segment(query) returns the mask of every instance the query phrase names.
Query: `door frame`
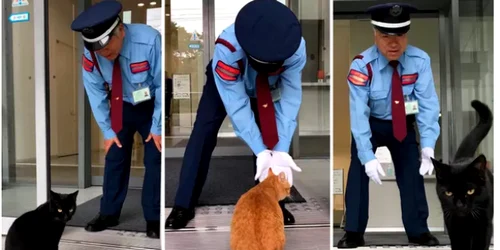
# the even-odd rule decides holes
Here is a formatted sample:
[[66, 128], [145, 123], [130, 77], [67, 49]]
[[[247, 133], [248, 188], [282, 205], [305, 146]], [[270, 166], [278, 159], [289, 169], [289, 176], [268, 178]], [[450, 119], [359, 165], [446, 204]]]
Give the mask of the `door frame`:
[[[36, 207], [46, 202], [48, 198], [50, 187], [50, 137], [49, 110], [50, 106], [49, 85], [49, 75], [48, 22], [48, 5], [46, 0], [40, 0], [36, 1], [31, 1], [33, 8], [32, 18], [34, 34], [34, 74], [35, 96], [35, 119], [36, 175]], [[11, 25], [4, 17], [12, 13], [10, 2], [3, 1], [1, 2], [3, 26], [5, 28]], [[14, 217], [4, 217], [2, 214], [2, 235], [5, 235], [16, 218]], [[12, 75], [5, 67], [1, 67], [0, 70], [4, 86], [12, 82]], [[13, 158], [9, 157], [5, 163], [3, 153], [2, 158], [3, 170], [7, 167], [9, 171], [15, 171], [15, 153]], [[7, 60], [12, 60], [12, 56], [2, 58], [4, 65], [13, 65]], [[10, 35], [4, 31], [2, 41], [9, 41], [5, 35]], [[3, 50], [8, 50], [10, 47], [1, 46]], [[7, 141], [14, 140], [10, 135]], [[7, 77], [4, 77], [4, 72], [8, 73]], [[4, 111], [0, 108], [0, 116]], [[6, 44], [12, 46], [12, 41]], [[12, 146], [9, 142], [7, 145]], [[15, 108], [11, 106], [7, 108]], [[9, 29], [3, 29], [8, 31]]]

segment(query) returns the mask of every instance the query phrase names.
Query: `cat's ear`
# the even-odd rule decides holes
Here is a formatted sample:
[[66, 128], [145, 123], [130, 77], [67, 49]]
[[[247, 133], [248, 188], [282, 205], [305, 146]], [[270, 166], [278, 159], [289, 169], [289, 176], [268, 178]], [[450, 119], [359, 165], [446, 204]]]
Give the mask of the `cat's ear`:
[[274, 176], [274, 173], [270, 167], [268, 170], [268, 178], [270, 176]]
[[432, 158], [430, 158], [434, 167], [435, 171], [436, 178], [440, 180], [444, 178], [445, 173], [449, 170], [449, 166], [448, 165], [441, 162], [431, 157]]
[[482, 171], [486, 170], [488, 166], [487, 165], [487, 161], [485, 155], [481, 154], [475, 159], [471, 165], [472, 166], [477, 169]]
[[58, 200], [60, 198], [59, 194], [51, 190], [50, 191], [50, 200]]
[[286, 176], [284, 172], [280, 172], [279, 176], [278, 174], [280, 182], [283, 183], [287, 181], [287, 180]]
[[76, 192], [75, 190], [75, 192], [70, 194], [70, 197], [76, 202], [79, 191], [78, 189]]

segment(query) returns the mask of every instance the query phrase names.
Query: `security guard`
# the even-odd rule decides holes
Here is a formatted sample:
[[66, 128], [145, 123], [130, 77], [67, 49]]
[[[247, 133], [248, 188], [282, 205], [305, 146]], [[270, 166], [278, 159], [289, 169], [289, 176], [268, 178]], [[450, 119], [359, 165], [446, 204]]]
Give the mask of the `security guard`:
[[[277, 0], [256, 0], [249, 3], [240, 10], [234, 23], [224, 30], [216, 41], [214, 56], [206, 68], [207, 81], [200, 102], [194, 127], [185, 152], [174, 208], [167, 219], [166, 227], [176, 229], [185, 227], [194, 216], [194, 209], [207, 176], [211, 155], [216, 145], [218, 131], [226, 115], [230, 117], [236, 134], [246, 142], [256, 156], [254, 179], [261, 181], [266, 177], [269, 167], [276, 173], [285, 172], [290, 183], [293, 184], [291, 169], [301, 172], [288, 153], [293, 133], [296, 127], [296, 119], [301, 103], [302, 92], [301, 83], [301, 73], [306, 61], [305, 41], [302, 37], [300, 23], [291, 10]], [[285, 207], [283, 202], [280, 202], [286, 224], [294, 223], [294, 217]]]
[[[379, 175], [386, 176], [374, 153], [377, 147], [386, 146], [392, 155], [397, 182], [400, 192], [403, 222], [409, 241], [416, 244], [430, 246], [439, 244], [438, 240], [430, 234], [427, 224], [428, 210], [422, 174], [432, 174], [433, 166], [429, 158], [434, 156], [434, 147], [440, 133], [440, 128], [438, 122], [440, 109], [432, 75], [430, 58], [426, 52], [407, 44], [407, 33], [410, 28], [410, 13], [417, 9], [405, 4], [384, 4], [371, 7], [368, 11], [371, 15], [371, 21], [374, 27], [375, 44], [353, 59], [347, 79], [350, 95], [350, 116], [352, 137], [351, 160], [345, 197], [346, 215], [345, 235], [338, 243], [338, 248], [354, 248], [364, 245], [364, 234], [368, 220], [369, 179], [382, 185]], [[422, 163], [419, 162], [419, 150], [416, 138], [415, 121], [419, 128]]]
[[123, 7], [116, 1], [101, 1], [81, 13], [73, 22], [71, 26], [72, 30], [81, 32], [85, 48], [82, 60], [84, 85], [95, 118], [104, 136], [104, 147], [106, 152], [103, 191], [100, 212], [86, 227], [87, 231], [99, 231], [118, 225], [122, 206], [127, 194], [134, 134], [138, 131], [144, 140], [145, 150], [144, 157], [145, 173], [142, 194], [142, 205], [145, 219], [147, 223], [147, 235], [152, 238], [159, 238], [160, 218], [161, 128], [161, 81], [161, 34], [152, 27], [142, 24], [123, 24], [119, 15]]

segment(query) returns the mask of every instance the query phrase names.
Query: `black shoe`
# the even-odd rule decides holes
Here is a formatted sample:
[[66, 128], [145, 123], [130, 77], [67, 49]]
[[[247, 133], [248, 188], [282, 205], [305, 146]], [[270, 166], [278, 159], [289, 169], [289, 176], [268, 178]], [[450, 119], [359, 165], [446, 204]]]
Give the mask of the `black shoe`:
[[159, 231], [160, 233], [160, 221], [147, 221], [147, 237], [151, 238], [155, 238], [156, 239], [160, 238]]
[[85, 230], [91, 232], [97, 232], [102, 231], [110, 227], [113, 227], [119, 225], [118, 216], [103, 215], [99, 214], [93, 219], [86, 225]]
[[189, 221], [193, 219], [195, 215], [195, 213], [194, 209], [188, 209], [180, 207], [174, 207], [171, 212], [166, 221], [166, 228], [178, 229], [186, 227]]
[[293, 215], [283, 206], [281, 206], [282, 214], [283, 212], [284, 224], [286, 225], [290, 225], [295, 223], [295, 219]]
[[425, 246], [434, 246], [439, 245], [439, 242], [437, 238], [430, 233], [428, 232], [426, 233], [422, 233], [420, 236], [416, 237], [408, 237], [410, 243], [412, 243]]
[[346, 232], [342, 239], [338, 242], [337, 247], [338, 248], [355, 248], [364, 246], [365, 244], [363, 233], [355, 232], [347, 232], [346, 230]]

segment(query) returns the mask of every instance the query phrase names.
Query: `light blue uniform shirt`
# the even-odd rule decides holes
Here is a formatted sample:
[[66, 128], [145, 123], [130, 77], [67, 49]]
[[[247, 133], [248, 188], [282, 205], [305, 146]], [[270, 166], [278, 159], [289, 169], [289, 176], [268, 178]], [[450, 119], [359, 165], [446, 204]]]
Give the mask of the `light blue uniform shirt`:
[[[157, 135], [161, 135], [161, 110], [162, 106], [161, 93], [161, 84], [162, 80], [161, 75], [161, 34], [155, 29], [150, 26], [143, 24], [124, 24], [125, 28], [125, 35], [122, 48], [119, 59], [121, 67], [123, 84], [123, 101], [135, 105], [133, 98], [133, 92], [142, 88], [149, 87], [151, 97], [155, 97], [154, 110], [152, 121], [151, 133]], [[107, 93], [104, 86], [104, 82], [109, 83], [110, 90], [112, 87], [112, 82], [113, 62], [105, 58], [100, 56], [96, 52], [96, 57], [102, 73], [102, 77], [94, 64], [89, 73], [83, 66], [83, 80], [84, 84], [94, 116], [103, 134], [105, 139], [110, 139], [116, 136], [115, 132], [111, 129], [110, 110], [110, 106], [107, 97]], [[149, 64], [149, 69], [142, 72], [132, 73], [131, 64], [145, 62], [146, 60]], [[93, 61], [89, 51], [85, 49], [84, 54], [85, 58], [82, 60], [88, 60]]]
[[[352, 81], [348, 78], [350, 97], [350, 114], [351, 130], [357, 147], [359, 159], [363, 165], [371, 160], [376, 159], [370, 140], [372, 135], [369, 122], [369, 116], [385, 120], [392, 120], [391, 109], [391, 96], [393, 68], [389, 65], [389, 61], [378, 51], [377, 47], [374, 45], [362, 53], [363, 58], [353, 60], [349, 69], [363, 74], [367, 80], [368, 76], [367, 62], [371, 64], [372, 72], [371, 84], [366, 80]], [[438, 122], [440, 110], [439, 102], [435, 88], [431, 67], [430, 58], [425, 51], [409, 45], [399, 60], [398, 71], [403, 80], [403, 95], [418, 101], [419, 113], [415, 114], [420, 136], [420, 143], [422, 148], [429, 147], [434, 149], [437, 140], [440, 134], [440, 127]], [[411, 81], [416, 75], [416, 81]]]
[[[233, 125], [234, 130], [237, 136], [244, 140], [256, 155], [266, 149], [260, 132], [254, 119], [254, 114], [251, 109], [250, 102], [250, 97], [256, 97], [256, 81], [257, 73], [248, 63], [246, 55], [239, 44], [236, 38], [233, 24], [224, 30], [218, 38], [224, 40], [234, 47], [234, 52], [229, 48], [222, 44], [216, 44], [212, 63], [212, 67], [216, 85], [228, 115]], [[299, 111], [302, 99], [302, 70], [306, 62], [306, 53], [305, 40], [302, 38], [300, 46], [294, 54], [284, 62], [284, 71], [277, 75], [273, 75], [268, 77], [271, 88], [277, 86], [281, 93], [281, 98], [274, 102], [279, 141], [272, 150], [288, 152], [297, 123], [296, 119]], [[233, 80], [223, 79], [215, 70], [219, 61], [220, 61], [233, 68], [240, 71]], [[242, 76], [238, 62], [240, 59], [244, 68], [244, 73]]]

